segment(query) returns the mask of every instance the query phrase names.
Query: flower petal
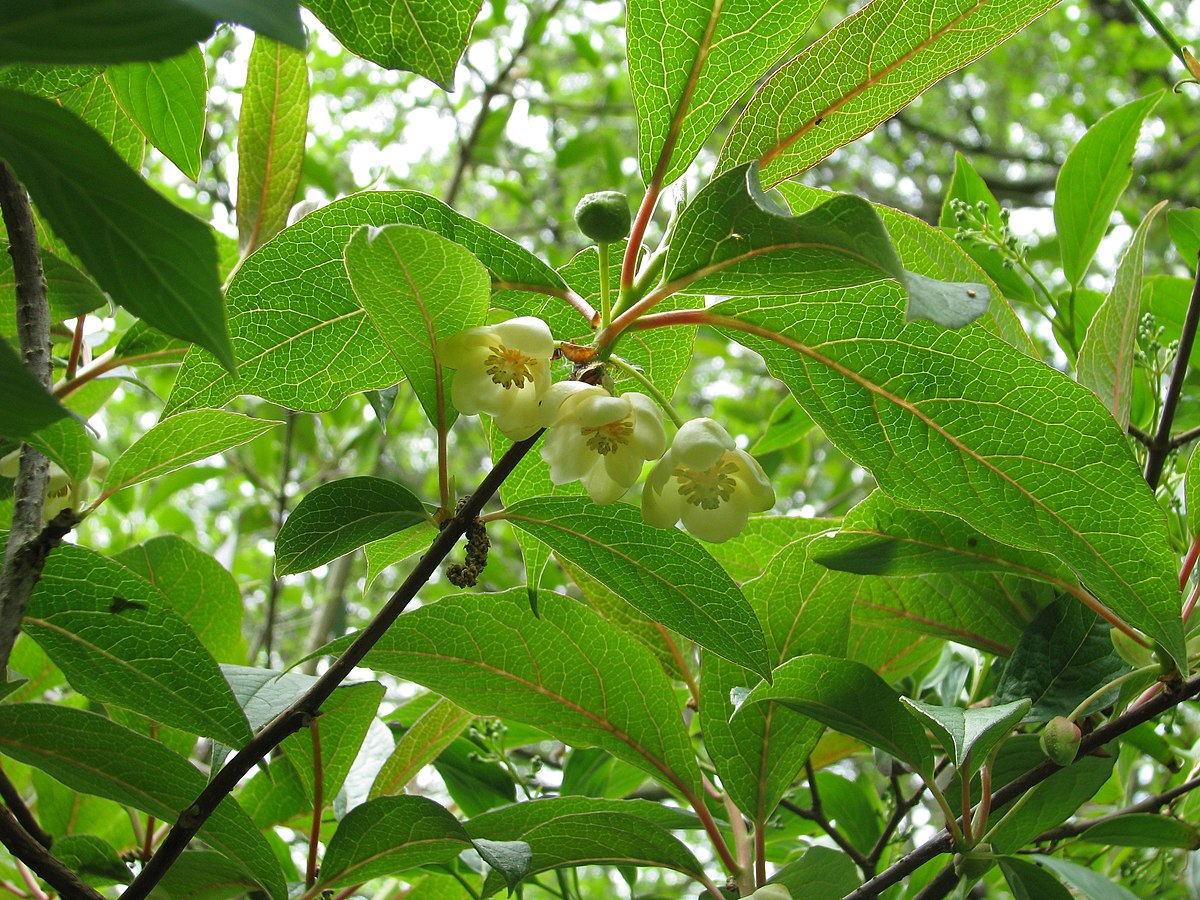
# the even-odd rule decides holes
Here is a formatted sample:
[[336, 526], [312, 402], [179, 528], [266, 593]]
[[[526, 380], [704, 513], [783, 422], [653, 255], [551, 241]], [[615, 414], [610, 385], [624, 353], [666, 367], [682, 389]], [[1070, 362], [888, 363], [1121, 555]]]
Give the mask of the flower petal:
[[514, 318], [491, 327], [506, 347], [518, 350], [529, 356], [548, 359], [553, 355], [556, 345], [547, 324], [539, 318], [529, 316]]
[[672, 447], [677, 463], [695, 469], [707, 469], [716, 464], [725, 451], [735, 449], [736, 445], [723, 427], [710, 418], [698, 418], [687, 421], [681, 426], [672, 443]]

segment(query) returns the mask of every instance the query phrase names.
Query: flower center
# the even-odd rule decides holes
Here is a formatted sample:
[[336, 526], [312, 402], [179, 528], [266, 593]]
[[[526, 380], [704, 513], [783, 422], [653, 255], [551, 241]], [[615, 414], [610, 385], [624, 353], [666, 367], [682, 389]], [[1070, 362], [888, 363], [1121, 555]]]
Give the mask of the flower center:
[[671, 473], [679, 482], [678, 493], [694, 506], [710, 510], [716, 509], [731, 496], [737, 486], [737, 482], [731, 475], [737, 469], [734, 462], [726, 453], [718, 462], [708, 469], [699, 470], [680, 465]]
[[490, 348], [492, 352], [485, 361], [486, 371], [495, 383], [506, 389], [513, 387], [520, 389], [524, 387], [526, 380], [532, 380], [531, 365], [535, 360], [523, 354], [519, 351], [499, 345]]
[[633, 431], [633, 424], [629, 417], [599, 426], [582, 428], [581, 433], [587, 437], [586, 446], [603, 457], [615, 452], [628, 443]]

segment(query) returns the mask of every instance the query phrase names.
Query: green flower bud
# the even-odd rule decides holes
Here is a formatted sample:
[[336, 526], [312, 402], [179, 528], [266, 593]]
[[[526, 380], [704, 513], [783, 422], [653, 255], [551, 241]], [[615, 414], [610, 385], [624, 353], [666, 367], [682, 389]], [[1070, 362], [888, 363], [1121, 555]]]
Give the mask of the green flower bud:
[[1067, 766], [1073, 762], [1079, 750], [1082, 733], [1077, 724], [1062, 716], [1057, 716], [1049, 721], [1041, 735], [1040, 741], [1044, 754], [1060, 766]]
[[1154, 660], [1151, 650], [1147, 647], [1138, 643], [1125, 632], [1118, 628], [1114, 627], [1110, 631], [1110, 638], [1117, 653], [1123, 660], [1135, 668], [1140, 668], [1152, 664]]
[[574, 213], [576, 224], [584, 235], [598, 243], [612, 243], [620, 240], [630, 235], [631, 215], [627, 197], [622, 193], [614, 191], [603, 191], [588, 194], [581, 199], [577, 205]]

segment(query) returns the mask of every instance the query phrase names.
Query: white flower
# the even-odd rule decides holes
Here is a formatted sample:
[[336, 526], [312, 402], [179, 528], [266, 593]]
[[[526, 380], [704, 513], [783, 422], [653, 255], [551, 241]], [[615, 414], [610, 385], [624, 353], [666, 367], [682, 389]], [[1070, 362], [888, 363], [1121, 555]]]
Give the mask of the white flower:
[[706, 541], [719, 543], [737, 535], [745, 528], [750, 512], [764, 512], [775, 504], [775, 493], [762, 468], [752, 456], [738, 448], [723, 427], [710, 418], [698, 418], [687, 422], [680, 428], [670, 448], [650, 473], [643, 494], [643, 515], [648, 524], [658, 527], [671, 527], [680, 520], [689, 532]]
[[666, 440], [659, 408], [648, 396], [633, 392], [614, 397], [604, 388], [567, 380], [552, 386], [543, 401], [544, 416], [549, 427], [541, 455], [550, 465], [550, 478], [557, 485], [580, 479], [591, 498], [598, 504], [614, 503], [637, 481], [646, 460], [658, 459], [665, 450]]
[[451, 394], [453, 404], [461, 412], [468, 415], [486, 413], [494, 417], [497, 427], [511, 440], [521, 440], [529, 437], [543, 425], [539, 403], [551, 384], [550, 361], [556, 346], [548, 327], [541, 319], [520, 316], [497, 325], [468, 329], [439, 344], [438, 355], [443, 364], [457, 370], [453, 380]]

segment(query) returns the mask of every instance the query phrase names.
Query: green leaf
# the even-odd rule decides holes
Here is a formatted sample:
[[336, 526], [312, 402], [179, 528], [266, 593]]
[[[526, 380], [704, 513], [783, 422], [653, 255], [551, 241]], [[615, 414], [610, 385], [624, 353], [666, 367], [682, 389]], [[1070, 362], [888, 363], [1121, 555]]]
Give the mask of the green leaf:
[[[700, 686], [700, 721], [706, 749], [727, 792], [739, 808], [756, 821], [765, 822], [797, 776], [824, 729], [821, 724], [777, 703], [764, 703], [742, 708], [735, 717], [730, 693], [756, 684], [744, 670], [706, 652], [702, 659]], [[772, 665], [777, 667], [792, 658], [807, 653], [844, 654], [847, 647], [851, 609], [863, 579], [826, 570], [809, 559], [815, 535], [829, 526], [824, 520], [799, 520], [794, 540], [777, 554], [760, 577], [743, 585], [746, 598], [763, 624]], [[799, 529], [805, 526], [810, 530], [806, 537]]]
[[301, 21], [299, 7], [296, 0], [174, 0], [194, 8], [217, 20], [242, 25], [270, 38], [301, 49], [305, 47], [305, 29]]
[[237, 221], [239, 233], [239, 248], [243, 254], [248, 254], [284, 228], [297, 190], [303, 166], [309, 102], [308, 68], [305, 53], [260, 35], [255, 38], [250, 54], [238, 127]]
[[414, 72], [427, 78], [448, 91], [453, 91], [455, 70], [469, 39], [472, 26], [483, 0], [453, 0], [449, 3], [432, 0], [386, 0], [367, 5], [358, 0], [307, 0], [306, 5], [352, 53], [385, 67]]
[[7, 341], [0, 340], [0, 379], [6, 386], [6, 401], [0, 408], [0, 435], [13, 440], [24, 440], [39, 430], [71, 415], [24, 365], [22, 359]]
[[247, 721], [215, 661], [156, 586], [118, 563], [76, 545], [62, 545], [51, 554], [29, 604], [23, 628], [59, 666], [77, 691], [93, 699], [132, 709], [157, 721], [238, 746], [252, 737]]
[[116, 884], [128, 884], [133, 878], [133, 874], [112, 846], [102, 839], [94, 835], [80, 834], [57, 838], [53, 844], [53, 856], [79, 874], [90, 884], [97, 886]]
[[781, 867], [769, 880], [769, 884], [782, 884], [791, 891], [793, 898], [803, 897], [807, 900], [837, 900], [854, 891], [861, 883], [858, 871], [849, 857], [844, 853], [824, 846], [810, 846], [801, 857]]
[[84, 481], [90, 473], [93, 465], [92, 440], [85, 427], [79, 420], [72, 418], [63, 418], [29, 436], [27, 441], [66, 473], [69, 478], [76, 484]]
[[1057, 873], [1062, 879], [1079, 890], [1081, 894], [1089, 900], [1136, 900], [1137, 896], [1126, 888], [1110, 880], [1098, 872], [1067, 860], [1038, 854], [1034, 854], [1029, 859], [1034, 860]]
[[466, 329], [484, 324], [490, 293], [490, 275], [469, 250], [431, 231], [411, 225], [393, 225], [380, 228], [365, 226], [355, 232], [345, 250], [345, 266], [352, 286], [365, 311], [415, 392], [430, 422], [440, 429], [449, 428], [457, 414], [446, 395], [446, 376], [437, 355], [438, 343]]
[[187, 850], [171, 865], [153, 891], [156, 900], [227, 900], [243, 896], [256, 890], [255, 882], [238, 866], [217, 853], [206, 850]]
[[1072, 148], [1060, 169], [1055, 189], [1054, 216], [1065, 277], [1073, 288], [1080, 284], [1105, 233], [1118, 200], [1132, 177], [1132, 165], [1137, 139], [1145, 119], [1162, 99], [1164, 92], [1160, 91], [1125, 105], [1101, 118]]
[[805, 438], [815, 427], [815, 423], [789, 393], [776, 405], [762, 434], [750, 447], [748, 452], [757, 457], [792, 447]]
[[354, 884], [434, 863], [448, 863], [471, 846], [470, 839], [458, 820], [439, 804], [421, 796], [390, 796], [373, 799], [349, 811], [341, 821], [325, 853], [316, 887], [325, 890]]
[[153, 584], [165, 595], [174, 610], [184, 619], [211, 654], [220, 661], [239, 662], [244, 660], [246, 652], [242, 635], [243, 602], [240, 589], [233, 577], [217, 560], [180, 538], [172, 535], [163, 535], [123, 551], [113, 558]]
[[343, 253], [353, 234], [364, 225], [410, 224], [428, 229], [467, 248], [489, 269], [494, 287], [522, 285], [545, 293], [564, 293], [567, 288], [556, 272], [520, 245], [458, 213], [436, 199], [416, 192], [366, 192], [337, 201], [302, 218], [245, 261], [228, 287], [226, 302], [235, 355], [242, 362], [237, 376], [231, 376], [201, 354], [190, 352], [176, 380], [164, 416], [187, 409], [221, 406], [238, 393], [255, 395], [295, 410], [326, 411], [351, 394], [393, 386], [404, 378], [403, 372], [370, 324], [346, 274]]
[[158, 62], [136, 62], [107, 68], [104, 75], [120, 106], [150, 142], [194, 182], [199, 177], [206, 108], [207, 74], [203, 53], [194, 45], [184, 53]]
[[[103, 306], [108, 301], [94, 282], [72, 265], [43, 248], [41, 253], [52, 322], [59, 322], [74, 318]], [[16, 334], [16, 284], [10, 255], [5, 247], [0, 253], [0, 335], [11, 336]]]
[[1185, 479], [1185, 504], [1187, 520], [1187, 533], [1195, 540], [1200, 537], [1200, 445], [1192, 453], [1188, 462]]
[[1044, 869], [1020, 857], [1008, 856], [998, 860], [999, 867], [1013, 893], [1014, 900], [1069, 900], [1072, 896], [1060, 881]]
[[[174, 822], [205, 787], [206, 777], [188, 761], [159, 743], [95, 714], [63, 706], [40, 704], [0, 704], [0, 749], [5, 755], [39, 768], [72, 789], [125, 804], [169, 822]], [[202, 840], [242, 866], [274, 900], [283, 900], [287, 894], [281, 870], [264, 838], [232, 797], [226, 797], [199, 831]]]
[[[311, 727], [317, 729], [321, 750], [321, 769], [323, 794], [326, 799], [337, 795], [358, 754], [385, 692], [383, 684], [373, 681], [339, 686], [323, 704]], [[312, 736], [307, 729], [286, 738], [278, 750], [293, 768], [310, 806], [315, 796], [315, 774], [317, 767], [313, 752]]]
[[467, 728], [475, 716], [444, 698], [439, 698], [396, 742], [394, 750], [377, 774], [370, 791], [370, 799], [402, 793], [406, 785], [427, 765], [431, 764], [438, 755]]
[[247, 442], [282, 423], [272, 420], [263, 420], [219, 410], [198, 410], [160, 422], [128, 448], [113, 464], [105, 481], [102, 496], [106, 497], [122, 489], [166, 474]]
[[1181, 210], [1175, 209], [1167, 211], [1167, 219], [1170, 238], [1184, 262], [1191, 269], [1195, 269], [1200, 251], [1200, 209], [1191, 208]]
[[1096, 823], [1080, 835], [1081, 841], [1112, 846], [1135, 847], [1177, 848], [1191, 850], [1200, 849], [1200, 833], [1194, 825], [1164, 815], [1148, 813], [1131, 813]]
[[823, 5], [817, 0], [780, 4], [761, 2], [724, 5], [718, 0], [685, 4], [666, 4], [649, 0], [629, 2], [626, 25], [629, 74], [638, 115], [639, 157], [643, 181], [667, 186], [685, 171], [727, 111], [789, 48], [802, 38]]
[[453, 596], [401, 616], [364, 660], [364, 665], [421, 683], [475, 714], [506, 717], [530, 724], [573, 746], [596, 746], [693, 796], [700, 790], [700, 776], [673, 690], [651, 653], [577, 602], [546, 591], [540, 597], [540, 618], [529, 612], [523, 587], [498, 594]]
[[817, 654], [810, 654], [791, 659], [775, 670], [773, 684], [758, 686], [745, 697], [741, 709], [746, 709], [751, 704], [774, 701], [820, 721], [829, 727], [876, 747], [907, 763], [920, 773], [930, 775], [932, 771], [932, 754], [923, 730], [901, 704], [899, 696], [873, 672], [855, 661]]
[[1150, 210], [1136, 230], [1118, 266], [1113, 285], [1092, 321], [1080, 347], [1076, 366], [1078, 380], [1094, 391], [1111, 411], [1122, 430], [1129, 426], [1138, 328], [1141, 312], [1144, 269], [1143, 257], [1145, 252], [1147, 232], [1154, 218], [1166, 205], [1166, 200]]
[[210, 227], [172, 204], [145, 184], [92, 129], [54, 103], [11, 91], [0, 91], [0, 117], [7, 123], [0, 135], [0, 155], [10, 163], [59, 238], [77, 255], [97, 282], [123, 306], [161, 331], [195, 342], [209, 351], [230, 371], [234, 362], [220, 288], [216, 242]]
[[[996, 701], [1001, 703], [1020, 698], [1031, 698], [1034, 704], [1026, 720], [1035, 722], [1046, 721], [1059, 715], [1069, 716], [1076, 706], [1099, 688], [1130, 669], [1115, 651], [1110, 636], [1110, 626], [1092, 611], [1064, 597], [1041, 611], [1021, 637], [996, 689]], [[1099, 697], [1082, 712], [1087, 715], [1102, 709], [1117, 698], [1117, 687]]]
[[764, 182], [772, 185], [804, 171], [836, 150], [887, 120], [934, 83], [997, 46], [1055, 4], [1056, 0], [943, 0], [930, 4], [916, 4], [903, 0], [879, 0], [846, 19], [769, 78], [753, 96], [730, 131], [717, 166], [720, 173], [751, 160], [762, 160]]
[[[90, 81], [76, 89], [62, 94], [58, 99], [64, 107], [73, 112], [104, 137], [121, 159], [136, 171], [140, 171], [146, 148], [146, 139], [131, 118], [120, 107], [110, 85], [102, 76]], [[64, 254], [69, 250], [53, 241], [51, 248]], [[42, 235], [43, 244], [47, 242], [48, 235]]]
[[58, 66], [14, 64], [0, 68], [0, 88], [9, 88], [48, 98], [54, 98], [89, 83], [103, 74], [103, 68], [99, 66], [74, 66], [68, 65]]
[[760, 624], [734, 582], [697, 540], [675, 529], [659, 529], [646, 525], [637, 509], [626, 504], [598, 506], [583, 497], [547, 497], [522, 500], [506, 508], [504, 520], [548, 545], [556, 554], [601, 582], [649, 617], [719, 655], [768, 678], [771, 672]]
[[422, 523], [365, 545], [364, 549], [368, 568], [367, 582], [369, 587], [383, 570], [410, 557], [427, 548], [437, 534], [436, 528], [427, 520]]
[[[986, 183], [963, 154], [956, 151], [954, 171], [947, 188], [938, 223], [947, 233], [954, 234], [960, 226], [952, 208], [952, 202], [957, 200], [977, 209], [983, 204], [982, 216], [998, 233], [1004, 224], [1000, 214], [1001, 205]], [[987, 274], [1000, 288], [1006, 297], [1031, 303], [1036, 301], [1033, 289], [1025, 278], [1013, 268], [1005, 264], [1005, 257], [995, 248], [968, 238], [961, 242], [962, 248]]]
[[1019, 352], [979, 327], [950, 332], [921, 322], [904, 323], [899, 292], [886, 282], [865, 288], [774, 299], [728, 300], [708, 310], [718, 326], [726, 316], [753, 329], [753, 334], [729, 329], [729, 335], [762, 354], [771, 373], [782, 380], [843, 452], [872, 472], [881, 488], [901, 504], [958, 515], [988, 537], [1017, 547], [1052, 552], [1073, 568], [1087, 588], [1115, 613], [1161, 642], [1181, 666], [1185, 664], [1174, 557], [1167, 538], [1165, 518], [1144, 481], [1123, 433], [1093, 393], [1059, 372]]
[[968, 778], [989, 762], [989, 757], [995, 747], [1005, 740], [1029, 710], [1031, 701], [1025, 699], [984, 708], [966, 708], [928, 704], [901, 696], [900, 701], [913, 715], [916, 720], [931, 731], [951, 757], [955, 767]]
[[[986, 837], [997, 853], [1014, 853], [1043, 832], [1063, 822], [1104, 785], [1112, 773], [1114, 759], [1091, 755], [1082, 757], [1033, 788], [1020, 807], [1007, 816], [1011, 803], [992, 811], [992, 820], [996, 824]], [[997, 789], [1044, 761], [1045, 757], [1036, 735], [1018, 735], [1007, 741], [1000, 751], [993, 769], [993, 789]], [[961, 788], [953, 782], [944, 792], [956, 807]]]
[[[638, 815], [635, 807], [627, 801], [609, 801], [592, 798], [550, 798], [516, 804], [476, 816], [465, 823], [466, 831], [476, 840], [525, 842], [533, 851], [528, 876], [559, 868], [595, 864], [649, 866], [671, 869], [698, 879], [704, 878], [703, 868], [689, 849], [656, 822]], [[490, 877], [484, 887], [484, 896], [492, 896], [500, 886]]]
[[389, 480], [370, 476], [357, 476], [320, 485], [301, 500], [280, 529], [276, 542], [275, 573], [281, 576], [309, 570], [339, 557], [368, 543], [427, 521], [427, 515], [420, 500], [405, 487]]
[[865, 199], [837, 193], [826, 202], [794, 217], [777, 198], [762, 191], [757, 167], [753, 162], [730, 171], [708, 183], [679, 217], [665, 263], [664, 280], [680, 291], [742, 295], [805, 292], [870, 284], [889, 277], [901, 282], [909, 294], [908, 318], [932, 318], [950, 327], [960, 327], [985, 313], [990, 291], [982, 284], [946, 285], [904, 269], [878, 214]]

